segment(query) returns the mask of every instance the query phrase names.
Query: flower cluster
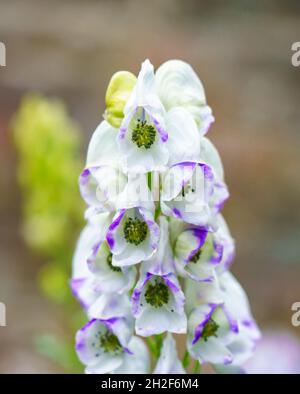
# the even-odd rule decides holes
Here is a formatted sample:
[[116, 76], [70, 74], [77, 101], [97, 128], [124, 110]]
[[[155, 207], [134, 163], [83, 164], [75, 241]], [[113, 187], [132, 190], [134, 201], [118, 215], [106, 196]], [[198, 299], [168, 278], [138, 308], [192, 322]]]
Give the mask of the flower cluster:
[[[86, 311], [89, 321], [76, 335], [76, 347], [79, 358], [86, 366], [86, 373], [150, 373], [149, 348], [158, 360], [153, 373], [184, 373], [191, 357], [196, 365], [211, 363], [218, 372], [239, 372], [243, 364], [252, 354], [255, 343], [260, 335], [251, 313], [246, 295], [232, 274], [228, 271], [234, 256], [234, 243], [225, 221], [220, 212], [228, 196], [221, 160], [216, 149], [205, 135], [214, 119], [211, 109], [207, 104], [202, 84], [193, 70], [187, 63], [177, 60], [166, 61], [155, 73], [152, 64], [145, 60], [137, 78], [129, 72], [118, 72], [112, 78], [107, 89], [104, 119], [93, 134], [88, 149], [86, 165], [79, 179], [81, 193], [88, 206], [86, 212], [87, 225], [80, 236], [73, 263], [72, 289]], [[179, 360], [173, 333], [186, 334], [187, 348], [183, 363]], [[147, 339], [148, 347], [141, 338]]]

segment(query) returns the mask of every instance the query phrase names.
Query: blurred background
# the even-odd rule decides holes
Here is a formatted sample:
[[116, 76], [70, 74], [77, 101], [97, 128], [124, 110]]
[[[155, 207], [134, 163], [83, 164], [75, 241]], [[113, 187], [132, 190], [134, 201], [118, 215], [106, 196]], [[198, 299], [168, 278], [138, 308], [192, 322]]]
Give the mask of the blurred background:
[[[255, 317], [262, 329], [283, 330], [300, 339], [300, 329], [291, 325], [291, 305], [300, 298], [300, 69], [291, 65], [291, 44], [300, 40], [300, 3], [296, 0], [280, 1], [230, 0], [226, 1], [182, 0], [147, 1], [137, 0], [63, 0], [42, 1], [38, 0], [0, 0], [0, 41], [5, 43], [7, 52], [6, 67], [0, 67], [0, 300], [7, 306], [7, 327], [0, 327], [0, 373], [16, 372], [27, 373], [80, 371], [70, 351], [61, 344], [68, 343], [72, 349], [75, 327], [79, 327], [80, 308], [72, 302], [67, 285], [71, 267], [71, 254], [75, 239], [82, 225], [81, 216], [82, 208], [77, 190], [77, 177], [83, 163], [88, 141], [104, 112], [104, 96], [109, 79], [115, 71], [122, 69], [137, 73], [143, 60], [148, 57], [156, 68], [167, 59], [180, 58], [190, 63], [203, 81], [209, 104], [213, 109], [216, 120], [208, 135], [220, 151], [231, 196], [223, 211], [237, 244], [237, 256], [232, 269], [247, 291]], [[74, 208], [59, 212], [54, 196], [51, 201], [53, 208], [52, 216], [39, 223], [39, 213], [43, 214], [43, 205], [36, 211], [34, 201], [44, 198], [38, 192], [47, 188], [43, 182], [46, 171], [28, 179], [22, 163], [29, 151], [34, 155], [37, 150], [38, 136], [21, 132], [30, 128], [38, 115], [38, 126], [50, 139], [34, 162], [49, 169], [66, 199], [65, 206]], [[66, 185], [55, 165], [44, 162], [54, 142], [67, 147], [68, 157], [52, 159], [71, 170], [72, 185]], [[58, 215], [61, 219], [53, 231], [54, 238], [49, 251], [44, 246], [42, 237], [36, 239], [35, 232], [42, 234]], [[40, 95], [22, 99], [29, 92], [37, 92], [44, 97], [60, 99], [48, 105]], [[51, 142], [51, 135], [60, 129], [67, 130], [57, 135], [67, 135]], [[52, 283], [60, 283], [54, 291]]]

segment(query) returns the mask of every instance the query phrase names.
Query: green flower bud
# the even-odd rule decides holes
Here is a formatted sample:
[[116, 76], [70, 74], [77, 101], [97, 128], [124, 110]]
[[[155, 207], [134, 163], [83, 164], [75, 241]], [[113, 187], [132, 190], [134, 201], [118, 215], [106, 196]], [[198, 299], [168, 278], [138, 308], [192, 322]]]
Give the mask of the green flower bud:
[[124, 115], [123, 112], [126, 103], [135, 85], [137, 80], [135, 76], [131, 73], [127, 71], [119, 71], [114, 74], [111, 79], [108, 86], [106, 93], [105, 99], [106, 105], [106, 109], [104, 117], [113, 127], [119, 128], [121, 124]]

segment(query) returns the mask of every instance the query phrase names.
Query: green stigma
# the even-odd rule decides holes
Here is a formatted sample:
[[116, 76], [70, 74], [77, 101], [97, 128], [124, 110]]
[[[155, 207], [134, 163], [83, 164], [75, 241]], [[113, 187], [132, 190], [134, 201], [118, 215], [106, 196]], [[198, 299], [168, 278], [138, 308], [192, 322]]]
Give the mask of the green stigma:
[[115, 335], [109, 331], [108, 330], [105, 334], [100, 337], [100, 345], [103, 350], [107, 353], [119, 353], [121, 350], [122, 352], [122, 347], [116, 335]]
[[137, 218], [133, 219], [134, 218], [128, 218], [125, 223], [124, 228], [124, 235], [127, 242], [130, 243], [135, 244], [136, 246], [143, 242], [146, 239], [148, 231], [148, 227], [146, 223], [142, 221]]
[[147, 303], [156, 308], [163, 306], [163, 305], [168, 303], [169, 297], [169, 290], [166, 284], [162, 283], [163, 282], [157, 283], [157, 282], [153, 285], [149, 285], [146, 292], [145, 293], [145, 299]]
[[112, 254], [110, 251], [109, 253], [106, 260], [108, 265], [111, 269], [112, 271], [117, 272], [121, 272], [121, 268], [119, 267], [115, 267], [117, 266], [112, 265]]
[[202, 251], [200, 248], [193, 256], [193, 257], [188, 261], [193, 263], [195, 264], [197, 263], [201, 255]]
[[219, 327], [219, 326], [211, 317], [210, 319], [206, 324], [202, 332], [201, 336], [204, 340], [206, 342], [209, 337], [213, 336], [217, 337], [217, 331]]
[[144, 147], [145, 149], [149, 149], [154, 142], [156, 137], [156, 130], [154, 126], [147, 123], [145, 120], [141, 121], [138, 119], [137, 123], [132, 133], [132, 140], [139, 148]]

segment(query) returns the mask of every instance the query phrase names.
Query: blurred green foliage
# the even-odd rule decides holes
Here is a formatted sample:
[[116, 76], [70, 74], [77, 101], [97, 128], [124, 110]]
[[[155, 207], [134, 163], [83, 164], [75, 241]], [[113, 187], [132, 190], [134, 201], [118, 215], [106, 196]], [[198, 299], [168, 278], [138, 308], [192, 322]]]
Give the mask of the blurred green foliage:
[[[69, 283], [71, 272], [71, 262], [76, 240], [83, 223], [83, 204], [78, 191], [78, 177], [83, 165], [80, 153], [80, 131], [76, 123], [70, 119], [62, 102], [55, 99], [49, 99], [37, 94], [29, 94], [24, 97], [19, 108], [12, 121], [12, 129], [19, 162], [18, 177], [22, 195], [23, 216], [22, 233], [27, 244], [34, 252], [44, 259], [45, 263], [38, 274], [38, 283], [44, 295], [64, 308], [67, 323], [73, 334], [78, 324], [78, 319], [81, 320], [82, 312], [71, 294]], [[40, 352], [57, 361], [65, 368], [71, 371], [78, 371], [78, 366], [77, 356], [73, 357], [74, 349], [73, 342], [65, 343], [55, 338], [51, 335], [46, 335], [36, 340], [37, 347]]]

